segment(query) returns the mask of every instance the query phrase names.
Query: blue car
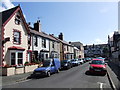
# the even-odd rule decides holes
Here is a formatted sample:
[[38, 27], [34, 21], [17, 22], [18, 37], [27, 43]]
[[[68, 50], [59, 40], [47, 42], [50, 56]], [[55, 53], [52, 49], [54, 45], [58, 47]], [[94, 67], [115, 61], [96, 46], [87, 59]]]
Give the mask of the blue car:
[[38, 68], [34, 70], [33, 74], [38, 75], [44, 75], [49, 77], [51, 74], [52, 73], [58, 73], [60, 68], [61, 68], [60, 60], [56, 58], [53, 59], [45, 60], [44, 59], [43, 66]]

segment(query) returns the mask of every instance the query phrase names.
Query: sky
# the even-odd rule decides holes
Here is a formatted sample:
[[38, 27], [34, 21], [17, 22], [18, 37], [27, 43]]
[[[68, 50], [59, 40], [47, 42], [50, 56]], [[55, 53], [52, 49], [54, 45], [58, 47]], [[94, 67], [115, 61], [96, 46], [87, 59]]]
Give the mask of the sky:
[[112, 36], [113, 32], [118, 30], [118, 3], [116, 2], [11, 2], [8, 0], [4, 0], [3, 4], [2, 2], [2, 7], [0, 7], [1, 10], [5, 10], [18, 5], [19, 3], [24, 14], [24, 16], [27, 22], [31, 22], [31, 26], [39, 19], [40, 19], [42, 27], [42, 31], [47, 33], [49, 34], [53, 34], [56, 36], [58, 36], [60, 32], [62, 32], [64, 36], [64, 40], [70, 42], [68, 41], [74, 42], [79, 41], [85, 45], [92, 44], [103, 44], [107, 43], [108, 37], [108, 35]]

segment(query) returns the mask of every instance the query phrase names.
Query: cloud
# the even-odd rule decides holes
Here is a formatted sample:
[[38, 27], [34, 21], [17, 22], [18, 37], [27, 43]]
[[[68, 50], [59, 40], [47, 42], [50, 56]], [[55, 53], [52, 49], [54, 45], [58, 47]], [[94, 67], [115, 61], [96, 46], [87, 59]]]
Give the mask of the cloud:
[[13, 3], [12, 5], [12, 2], [9, 0], [2, 0], [2, 4], [4, 5], [4, 8], [9, 9], [15, 7]]

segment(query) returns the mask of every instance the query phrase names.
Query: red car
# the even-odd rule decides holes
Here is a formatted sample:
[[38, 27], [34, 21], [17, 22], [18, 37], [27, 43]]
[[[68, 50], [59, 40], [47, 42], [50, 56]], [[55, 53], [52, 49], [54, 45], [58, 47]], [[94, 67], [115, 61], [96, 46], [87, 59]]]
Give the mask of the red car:
[[102, 59], [94, 59], [90, 62], [92, 63], [89, 63], [90, 65], [89, 69], [90, 73], [100, 74], [105, 75], [106, 75], [107, 72], [106, 65], [105, 61]]

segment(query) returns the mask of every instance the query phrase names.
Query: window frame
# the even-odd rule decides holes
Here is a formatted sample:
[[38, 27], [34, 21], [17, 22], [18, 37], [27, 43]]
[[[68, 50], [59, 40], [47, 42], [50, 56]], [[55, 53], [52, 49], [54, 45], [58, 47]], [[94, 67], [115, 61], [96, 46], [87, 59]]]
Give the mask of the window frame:
[[46, 48], [46, 39], [44, 38], [42, 38], [42, 47], [45, 48]]
[[31, 35], [28, 35], [28, 45], [31, 45]]
[[12, 65], [11, 62], [11, 53], [15, 53], [15, 65], [19, 65], [18, 62], [19, 57], [18, 59], [18, 53], [22, 53], [22, 59], [21, 57], [22, 61], [22, 66], [23, 64], [24, 56], [23, 55], [23, 51], [12, 50], [11, 52], [10, 50], [10, 65]]
[[16, 25], [20, 25], [21, 21], [20, 15], [16, 15], [15, 18], [15, 23]]
[[33, 42], [34, 40], [34, 44], [37, 48], [38, 44], [38, 37], [36, 36], [34, 36]]
[[[13, 44], [15, 44], [20, 45], [21, 43], [21, 31], [13, 29]], [[14, 41], [15, 35], [14, 37], [15, 33], [15, 32], [19, 33], [19, 42], [15, 42], [15, 39]]]

